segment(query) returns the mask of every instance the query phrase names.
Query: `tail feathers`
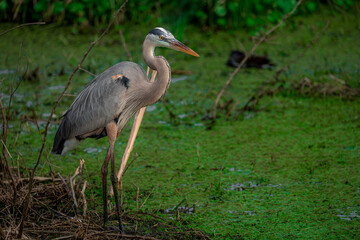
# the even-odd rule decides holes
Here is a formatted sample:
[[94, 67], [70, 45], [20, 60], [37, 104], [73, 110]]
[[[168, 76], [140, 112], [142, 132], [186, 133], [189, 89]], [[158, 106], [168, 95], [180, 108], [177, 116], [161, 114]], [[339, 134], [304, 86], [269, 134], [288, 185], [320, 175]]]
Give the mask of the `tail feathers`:
[[52, 149], [51, 152], [52, 154], [56, 154], [61, 155], [64, 145], [65, 139], [61, 139], [60, 141], [56, 142], [55, 141]]
[[65, 117], [61, 123], [59, 127], [55, 136], [54, 143], [51, 152], [54, 154], [62, 154], [64, 147], [65, 141], [69, 138], [70, 134], [70, 125]]

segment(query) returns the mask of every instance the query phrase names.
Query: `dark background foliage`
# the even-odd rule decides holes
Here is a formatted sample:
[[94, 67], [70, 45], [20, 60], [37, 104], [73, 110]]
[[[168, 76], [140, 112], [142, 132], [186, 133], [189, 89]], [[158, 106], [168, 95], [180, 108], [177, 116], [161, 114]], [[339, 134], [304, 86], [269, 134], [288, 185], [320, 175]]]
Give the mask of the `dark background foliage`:
[[[156, 1], [150, 0], [133, 0], [128, 2], [126, 10], [121, 17], [122, 19], [135, 24], [160, 25], [167, 22], [171, 22], [180, 29], [190, 24], [203, 28], [215, 28], [230, 29], [244, 27], [253, 31], [261, 31], [264, 25], [269, 22], [274, 23], [280, 20], [284, 13], [289, 12], [296, 5], [296, 0], [192, 0], [174, 1], [160, 0]], [[90, 0], [80, 0], [76, 1], [68, 0], [64, 1], [52, 0], [0, 0], [0, 22], [10, 22], [15, 21], [19, 23], [36, 21], [57, 22], [63, 24], [70, 24], [80, 28], [90, 26], [94, 26], [107, 23], [117, 6], [123, 1], [113, 0], [106, 1]], [[310, 0], [305, 2], [298, 11], [298, 14], [309, 14], [316, 11], [323, 6], [330, 7], [336, 11], [351, 10], [354, 6], [358, 7], [359, 4], [353, 0]]]

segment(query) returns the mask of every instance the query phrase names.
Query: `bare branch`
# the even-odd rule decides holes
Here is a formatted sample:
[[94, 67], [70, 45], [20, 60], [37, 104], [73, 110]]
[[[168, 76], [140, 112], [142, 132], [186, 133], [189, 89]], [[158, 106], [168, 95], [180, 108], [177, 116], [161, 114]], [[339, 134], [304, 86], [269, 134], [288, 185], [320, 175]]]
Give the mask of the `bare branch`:
[[[40, 182], [46, 182], [48, 181], [57, 182], [62, 180], [59, 178], [47, 177], [35, 176], [34, 179], [35, 181]], [[16, 180], [19, 182], [27, 182], [31, 179], [27, 178], [20, 178]], [[9, 184], [10, 182], [6, 180], [1, 182], [4, 184]]]
[[19, 28], [26, 26], [33, 25], [42, 25], [47, 23], [44, 22], [36, 22], [32, 23], [28, 23], [22, 24], [7, 30], [1, 33], [0, 32], [0, 36], [4, 35], [11, 31], [16, 29]]
[[330, 20], [328, 20], [326, 24], [317, 34], [305, 48], [300, 54], [293, 59], [288, 62], [284, 67], [277, 71], [276, 72], [272, 79], [270, 81], [277, 78], [280, 74], [286, 70], [293, 64], [303, 57], [307, 51], [309, 49], [315, 44], [322, 35], [324, 32], [328, 27], [330, 23]]
[[[293, 59], [289, 61], [288, 62], [285, 66], [275, 72], [275, 73], [269, 80], [262, 84], [262, 85], [274, 83], [274, 80], [276, 80], [280, 74], [287, 70], [291, 65], [295, 63], [304, 56], [308, 49], [310, 49], [318, 40], [322, 35], [324, 32], [328, 27], [331, 21], [327, 21], [326, 25], [321, 29], [311, 41], [300, 54], [299, 54]], [[251, 97], [250, 98], [242, 109], [245, 110], [249, 110], [254, 109], [255, 105], [258, 103], [259, 99], [265, 95], [273, 92], [273, 90], [269, 89], [265, 90], [263, 90], [259, 91], [259, 90]], [[232, 110], [235, 110], [233, 109], [237, 106], [234, 106]]]
[[73, 178], [71, 177], [69, 177], [69, 179], [71, 191], [70, 190], [71, 196], [72, 198], [74, 203], [75, 213], [77, 216], [78, 212], [78, 206], [76, 198], [74, 189]]
[[1, 240], [5, 240], [6, 238], [5, 234], [1, 225], [0, 223], [0, 238]]
[[197, 169], [201, 168], [200, 167], [200, 158], [199, 147], [199, 143], [197, 143], [197, 159], [198, 157], [197, 162]]
[[[12, 100], [15, 93], [19, 87], [22, 81], [21, 79], [11, 91], [9, 99], [8, 108], [6, 113], [3, 105], [1, 99], [0, 100], [0, 104], [3, 121], [3, 127], [2, 144], [3, 142], [2, 154], [4, 158], [6, 166], [7, 171], [10, 177], [12, 182], [13, 192], [13, 203], [15, 203], [16, 202], [17, 194], [16, 182], [11, 170], [8, 159], [7, 154], [7, 152], [11, 159], [12, 157], [6, 146], [7, 138], [7, 134], [9, 119], [11, 108]], [[22, 50], [22, 45], [21, 43], [19, 52], [17, 68], [16, 72], [18, 72]]]
[[3, 107], [1, 99], [0, 100], [0, 105], [3, 121], [3, 134], [1, 142], [3, 143], [2, 152], [2, 154], [4, 158], [7, 171], [11, 179], [13, 190], [13, 203], [15, 204], [17, 194], [16, 183], [16, 182], [11, 170], [8, 157], [7, 158], [7, 153], [8, 153], [11, 158], [11, 156], [6, 146], [7, 133], [7, 129], [8, 121], [5, 114], [4, 107]]
[[226, 82], [223, 87], [220, 91], [217, 96], [214, 104], [213, 107], [212, 119], [216, 119], [217, 107], [220, 100], [220, 99], [236, 74], [237, 74], [240, 69], [253, 54], [259, 45], [265, 41], [269, 35], [282, 25], [291, 15], [293, 15], [296, 10], [303, 0], [299, 0], [292, 10], [287, 14], [285, 14], [281, 20], [280, 19], [279, 23], [274, 26], [263, 35], [253, 46], [249, 53], [246, 53], [245, 57], [243, 59], [237, 67], [230, 76], [228, 80]]
[[154, 187], [153, 188], [144, 201], [139, 208], [139, 210], [142, 208], [147, 201], [149, 197], [150, 197], [154, 190], [158, 185]]
[[75, 68], [70, 76], [66, 85], [63, 91], [53, 106], [52, 111], [48, 119], [47, 123], [45, 127], [43, 140], [41, 148], [38, 156], [37, 161], [33, 169], [30, 174], [30, 179], [28, 192], [25, 198], [24, 203], [24, 207], [22, 213], [21, 221], [19, 227], [18, 238], [21, 238], [23, 232], [25, 220], [27, 216], [30, 199], [33, 183], [33, 179], [37, 168], [40, 162], [41, 157], [44, 150], [47, 137], [48, 133], [48, 129], [53, 116], [57, 106], [60, 101], [69, 87], [72, 79], [75, 74], [81, 67], [81, 66], [92, 49], [108, 32], [110, 28], [113, 24], [118, 15], [122, 10], [125, 6], [128, 0], [125, 0], [118, 10], [114, 14], [108, 25], [104, 31], [100, 36], [100, 37], [93, 42], [91, 44], [87, 51], [86, 51], [77, 67]]
[[130, 61], [134, 61], [133, 60], [132, 56], [127, 46], [124, 35], [123, 34], [122, 30], [119, 30], [119, 32], [122, 42], [124, 48]]
[[87, 203], [85, 195], [86, 185], [87, 187], [87, 181], [84, 181], [84, 182], [81, 192], [81, 196], [83, 199], [83, 214], [84, 218], [86, 216], [87, 208]]
[[81, 67], [79, 67], [79, 70], [81, 70], [91, 75], [96, 77], [98, 75], [96, 75], [85, 69]]
[[6, 150], [7, 153], [10, 157], [12, 160], [12, 157], [7, 147], [6, 146], [6, 145], [2, 139], [1, 140], [1, 141], [3, 145], [3, 146]]

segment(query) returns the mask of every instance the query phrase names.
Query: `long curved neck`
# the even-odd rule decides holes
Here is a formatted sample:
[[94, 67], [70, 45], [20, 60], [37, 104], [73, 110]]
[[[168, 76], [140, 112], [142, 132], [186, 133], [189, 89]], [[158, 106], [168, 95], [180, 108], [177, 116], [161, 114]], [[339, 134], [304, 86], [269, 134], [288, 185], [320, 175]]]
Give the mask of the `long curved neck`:
[[153, 104], [159, 100], [166, 92], [170, 84], [171, 80], [171, 70], [170, 66], [164, 57], [160, 56], [154, 56], [154, 51], [155, 47], [151, 41], [146, 37], [143, 46], [143, 56], [146, 63], [150, 68], [157, 71], [157, 80], [149, 86], [148, 93], [147, 105]]

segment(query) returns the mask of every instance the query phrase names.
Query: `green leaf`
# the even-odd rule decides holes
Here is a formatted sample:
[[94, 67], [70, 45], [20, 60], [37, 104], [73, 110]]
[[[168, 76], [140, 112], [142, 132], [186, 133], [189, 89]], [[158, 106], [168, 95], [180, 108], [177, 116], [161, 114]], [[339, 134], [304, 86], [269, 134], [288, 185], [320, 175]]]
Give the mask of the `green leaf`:
[[53, 5], [53, 14], [57, 14], [61, 13], [64, 9], [64, 3], [62, 2], [55, 2]]
[[354, 6], [354, 1], [352, 0], [345, 0], [347, 5], [350, 6]]
[[316, 5], [314, 1], [310, 1], [306, 3], [306, 5], [307, 9], [311, 12], [314, 12], [316, 9]]
[[79, 12], [83, 11], [84, 7], [82, 3], [77, 2], [74, 2], [70, 3], [67, 7], [67, 9], [72, 13], [79, 13]]
[[296, 0], [277, 0], [277, 6], [281, 9], [283, 13], [287, 13], [291, 11], [296, 4]]
[[7, 2], [5, 0], [1, 2], [0, 3], [0, 10], [6, 10], [8, 6]]
[[263, 0], [263, 3], [266, 4], [271, 4], [275, 1], [271, 0]]
[[215, 9], [216, 16], [217, 15], [221, 17], [227, 16], [226, 15], [226, 8], [222, 5], [218, 5]]
[[230, 1], [228, 4], [228, 8], [231, 12], [235, 13], [238, 9], [238, 4], [234, 2]]
[[336, 5], [343, 6], [345, 5], [343, 0], [337, 0], [335, 1]]
[[263, 11], [263, 4], [262, 4], [258, 2], [258, 3], [253, 4], [255, 5], [255, 8], [256, 12], [260, 12]]
[[34, 9], [34, 11], [37, 12], [42, 12], [46, 10], [47, 6], [47, 4], [43, 1], [39, 1], [35, 4]]
[[221, 26], [223, 27], [226, 26], [226, 20], [223, 18], [219, 18], [218, 20], [217, 18], [217, 23]]
[[207, 14], [202, 11], [201, 12], [200, 10], [196, 12], [196, 17], [200, 19], [201, 20], [206, 20], [207, 18]]
[[267, 18], [268, 18], [268, 19], [271, 23], [275, 23], [279, 21], [282, 17], [283, 15], [280, 11], [276, 10], [274, 11], [273, 11], [269, 14]]
[[252, 18], [251, 17], [247, 17], [246, 20], [246, 24], [248, 27], [252, 27], [256, 25], [256, 21]]
[[77, 21], [80, 23], [82, 23], [86, 21], [86, 18], [82, 17], [79, 17]]

